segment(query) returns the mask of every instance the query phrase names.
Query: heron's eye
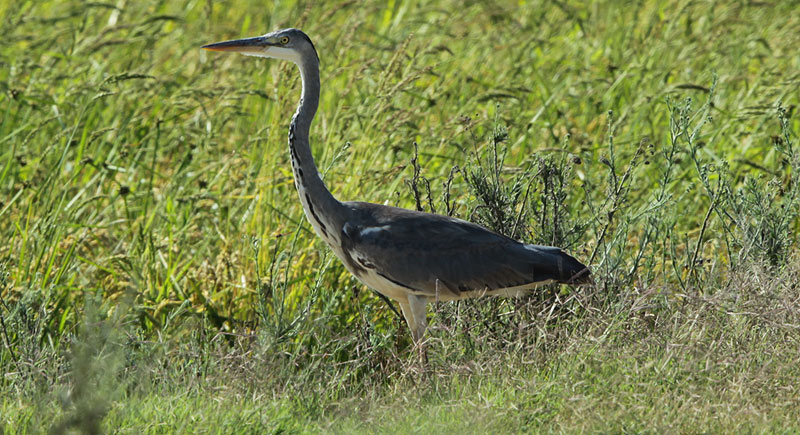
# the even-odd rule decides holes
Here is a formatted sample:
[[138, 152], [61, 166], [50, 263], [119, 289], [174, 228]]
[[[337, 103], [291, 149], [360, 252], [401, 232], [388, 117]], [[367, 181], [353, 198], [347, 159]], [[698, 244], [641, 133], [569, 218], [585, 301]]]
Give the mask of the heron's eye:
[[285, 45], [286, 44], [289, 42], [289, 37], [287, 36], [283, 36], [285, 37], [280, 38], [280, 43]]

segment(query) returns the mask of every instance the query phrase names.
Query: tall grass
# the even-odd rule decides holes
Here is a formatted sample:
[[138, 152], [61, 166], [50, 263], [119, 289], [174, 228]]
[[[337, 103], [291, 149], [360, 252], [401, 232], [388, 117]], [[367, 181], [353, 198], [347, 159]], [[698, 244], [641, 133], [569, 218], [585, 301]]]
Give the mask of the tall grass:
[[[122, 426], [171, 430], [195, 429], [215, 431], [331, 429], [392, 431], [387, 424], [498, 429], [773, 430], [796, 420], [797, 305], [800, 156], [798, 152], [798, 17], [791, 1], [764, 6], [746, 3], [646, 2], [636, 5], [527, 2], [492, 4], [439, 1], [308, 3], [230, 2], [0, 3], [0, 27], [6, 36], [0, 60], [0, 353], [3, 426], [7, 428], [100, 431]], [[466, 218], [523, 241], [561, 246], [592, 267], [597, 285], [587, 288], [548, 287], [525, 299], [484, 299], [434, 305], [429, 336], [430, 367], [423, 371], [415, 361], [403, 320], [391, 304], [358, 284], [310, 231], [296, 197], [286, 156], [286, 127], [300, 88], [295, 67], [275, 61], [209, 54], [197, 49], [204, 43], [296, 26], [312, 36], [322, 61], [323, 93], [311, 143], [327, 184], [339, 198], [392, 204]]]

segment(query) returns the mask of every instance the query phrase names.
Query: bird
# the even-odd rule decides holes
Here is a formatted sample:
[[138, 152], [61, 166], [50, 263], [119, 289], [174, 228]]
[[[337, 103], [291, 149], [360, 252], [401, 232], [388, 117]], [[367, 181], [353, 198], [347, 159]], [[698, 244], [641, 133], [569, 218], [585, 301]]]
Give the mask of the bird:
[[245, 55], [286, 60], [297, 64], [301, 78], [302, 90], [298, 105], [289, 125], [288, 142], [294, 181], [306, 217], [316, 233], [332, 250], [345, 266], [360, 282], [398, 303], [415, 344], [420, 343], [427, 327], [427, 304], [439, 301], [450, 301], [489, 295], [518, 296], [531, 292], [536, 287], [551, 283], [581, 285], [593, 282], [589, 268], [559, 248], [526, 244], [476, 224], [453, 217], [383, 205], [354, 201], [342, 202], [333, 196], [321, 178], [312, 156], [309, 139], [309, 131], [319, 105], [320, 90], [319, 57], [313, 43], [307, 34], [297, 28], [289, 28], [254, 37], [224, 41], [201, 46], [204, 50], [241, 53]]

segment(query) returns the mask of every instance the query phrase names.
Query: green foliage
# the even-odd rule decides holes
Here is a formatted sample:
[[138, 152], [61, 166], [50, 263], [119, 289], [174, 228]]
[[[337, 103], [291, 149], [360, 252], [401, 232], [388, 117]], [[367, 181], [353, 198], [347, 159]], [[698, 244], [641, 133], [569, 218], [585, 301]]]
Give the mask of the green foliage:
[[[264, 432], [331, 430], [391, 431], [406, 424], [427, 431], [466, 430], [771, 431], [797, 421], [797, 270], [800, 198], [800, 155], [797, 150], [800, 23], [792, 1], [772, 4], [646, 1], [635, 4], [531, 1], [490, 3], [441, 0], [396, 2], [237, 2], [0, 2], [0, 239], [0, 423], [5, 431], [84, 430]], [[546, 288], [526, 299], [486, 299], [434, 305], [429, 336], [430, 372], [420, 373], [403, 320], [382, 300], [356, 283], [305, 223], [288, 168], [285, 132], [301, 86], [295, 68], [282, 62], [203, 52], [202, 44], [291, 26], [302, 28], [313, 38], [322, 62], [323, 98], [312, 132], [312, 148], [330, 189], [341, 199], [395, 204], [469, 219], [526, 242], [558, 245], [592, 267], [597, 285], [584, 289]]]

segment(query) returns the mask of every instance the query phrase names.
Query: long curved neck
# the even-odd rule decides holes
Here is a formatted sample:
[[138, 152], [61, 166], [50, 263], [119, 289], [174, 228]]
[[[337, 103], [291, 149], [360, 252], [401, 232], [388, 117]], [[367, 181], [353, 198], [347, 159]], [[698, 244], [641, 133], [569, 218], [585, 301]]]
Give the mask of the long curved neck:
[[289, 144], [295, 183], [307, 218], [314, 228], [316, 233], [329, 244], [333, 244], [340, 237], [341, 229], [344, 224], [344, 207], [330, 192], [326, 187], [319, 174], [312, 155], [309, 143], [309, 134], [310, 126], [319, 105], [320, 83], [318, 62], [314, 60], [306, 60], [298, 63], [302, 79], [302, 95], [289, 129]]

